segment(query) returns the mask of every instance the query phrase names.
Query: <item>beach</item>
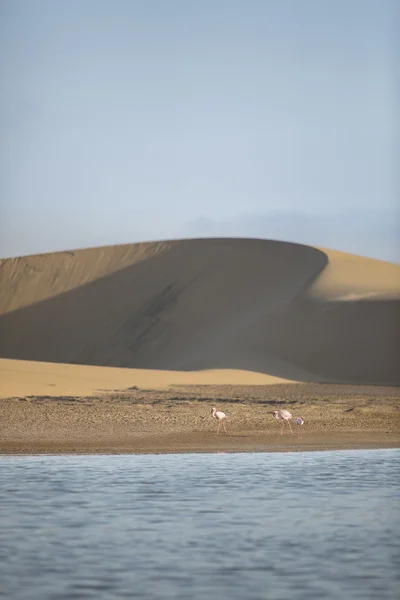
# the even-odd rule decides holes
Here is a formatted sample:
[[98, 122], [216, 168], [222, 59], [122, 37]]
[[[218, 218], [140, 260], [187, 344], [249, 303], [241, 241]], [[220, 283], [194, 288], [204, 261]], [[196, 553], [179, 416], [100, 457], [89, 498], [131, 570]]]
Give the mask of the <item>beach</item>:
[[[399, 389], [387, 387], [369, 387], [321, 384], [279, 384], [238, 386], [216, 385], [174, 386], [164, 389], [132, 389], [87, 396], [34, 396], [0, 399], [1, 453], [168, 453], [193, 452], [282, 452], [346, 449], [391, 448], [400, 447], [400, 420], [398, 411]], [[281, 424], [272, 416], [273, 410], [289, 409], [294, 417], [302, 416], [305, 420], [300, 439], [293, 418], [292, 423], [293, 435], [286, 428], [284, 435], [280, 435]], [[213, 406], [226, 413], [226, 434], [222, 431], [217, 435], [217, 422], [210, 415]]]

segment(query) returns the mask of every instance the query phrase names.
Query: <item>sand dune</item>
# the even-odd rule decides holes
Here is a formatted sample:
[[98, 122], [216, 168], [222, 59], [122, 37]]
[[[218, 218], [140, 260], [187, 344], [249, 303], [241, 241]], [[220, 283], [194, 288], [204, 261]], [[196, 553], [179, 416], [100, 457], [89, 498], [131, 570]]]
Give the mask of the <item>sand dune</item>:
[[[400, 267], [374, 260], [295, 244], [262, 240], [208, 239], [127, 245], [0, 260], [0, 356], [5, 359], [136, 369], [132, 374], [148, 382], [150, 370], [163, 371], [154, 379], [170, 383], [182, 377], [175, 372], [209, 371], [202, 378], [205, 384], [208, 377], [233, 377], [233, 370], [241, 373], [240, 383], [245, 383], [247, 371], [250, 384], [258, 374], [292, 381], [339, 382], [388, 385], [400, 383], [398, 325], [400, 321]], [[10, 372], [10, 361], [2, 361], [1, 370]], [[26, 373], [27, 364], [17, 363]], [[96, 382], [103, 376], [91, 374]], [[115, 382], [123, 375], [115, 373]], [[129, 385], [137, 384], [129, 376]], [[96, 389], [97, 382], [87, 388]]]

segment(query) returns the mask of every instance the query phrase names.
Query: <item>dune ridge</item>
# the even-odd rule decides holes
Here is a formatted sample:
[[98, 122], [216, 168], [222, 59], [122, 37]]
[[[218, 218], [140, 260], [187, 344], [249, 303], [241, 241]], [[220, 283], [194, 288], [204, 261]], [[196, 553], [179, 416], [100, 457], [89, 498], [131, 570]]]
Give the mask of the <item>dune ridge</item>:
[[334, 382], [374, 385], [400, 385], [398, 364], [399, 344], [397, 327], [400, 322], [400, 266], [323, 249], [285, 242], [226, 238], [220, 239], [185, 240], [114, 246], [0, 260], [0, 358], [13, 360], [112, 367], [161, 372], [214, 372], [234, 372], [246, 372], [295, 381]]

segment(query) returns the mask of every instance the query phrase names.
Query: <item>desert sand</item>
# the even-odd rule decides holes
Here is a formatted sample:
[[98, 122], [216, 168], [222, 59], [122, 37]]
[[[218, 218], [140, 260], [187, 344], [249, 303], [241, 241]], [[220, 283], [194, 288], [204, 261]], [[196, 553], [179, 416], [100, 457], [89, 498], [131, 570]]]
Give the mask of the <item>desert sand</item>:
[[[390, 447], [399, 445], [399, 383], [400, 266], [348, 254], [289, 243], [264, 240], [214, 239], [160, 242], [115, 246], [0, 260], [0, 397], [1, 429], [0, 448], [2, 452], [52, 452], [63, 451], [120, 452], [309, 450], [345, 447]], [[285, 407], [306, 419], [302, 441], [294, 436], [279, 436], [279, 424], [270, 416], [273, 409]], [[215, 405], [229, 414], [228, 435], [216, 435], [209, 408]]]

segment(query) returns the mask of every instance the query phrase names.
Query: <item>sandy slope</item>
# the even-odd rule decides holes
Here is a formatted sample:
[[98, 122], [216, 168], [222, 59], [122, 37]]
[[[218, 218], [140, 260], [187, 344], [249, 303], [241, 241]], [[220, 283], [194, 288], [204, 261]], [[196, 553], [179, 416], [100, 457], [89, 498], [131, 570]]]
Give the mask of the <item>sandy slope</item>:
[[328, 263], [308, 290], [308, 295], [327, 301], [347, 301], [364, 299], [369, 300], [373, 299], [392, 300], [400, 299], [400, 269], [399, 265], [323, 248], [320, 249], [328, 256]]
[[0, 359], [0, 398], [35, 396], [49, 396], [53, 397], [72, 396], [94, 396], [107, 392], [135, 387], [143, 389], [159, 390], [175, 385], [269, 385], [286, 382], [285, 380], [264, 374], [235, 370], [213, 370], [193, 372], [162, 371], [92, 366]]
[[[177, 241], [119, 246], [0, 260], [0, 356], [4, 358], [61, 363], [136, 368], [134, 381], [126, 374], [105, 375], [92, 371], [85, 393], [98, 388], [107, 377], [118, 388], [137, 383], [149, 376], [144, 370], [170, 371], [156, 377], [160, 382], [183, 377], [171, 373], [205, 370], [219, 371], [224, 383], [227, 369], [242, 372], [240, 382], [244, 384], [245, 372], [257, 373], [299, 381], [336, 381], [373, 384], [400, 384], [398, 329], [400, 297], [400, 266], [300, 245], [262, 240], [216, 239]], [[48, 365], [42, 381], [32, 374], [28, 390], [35, 377], [38, 385], [49, 379]], [[3, 371], [13, 367], [2, 362]]]

